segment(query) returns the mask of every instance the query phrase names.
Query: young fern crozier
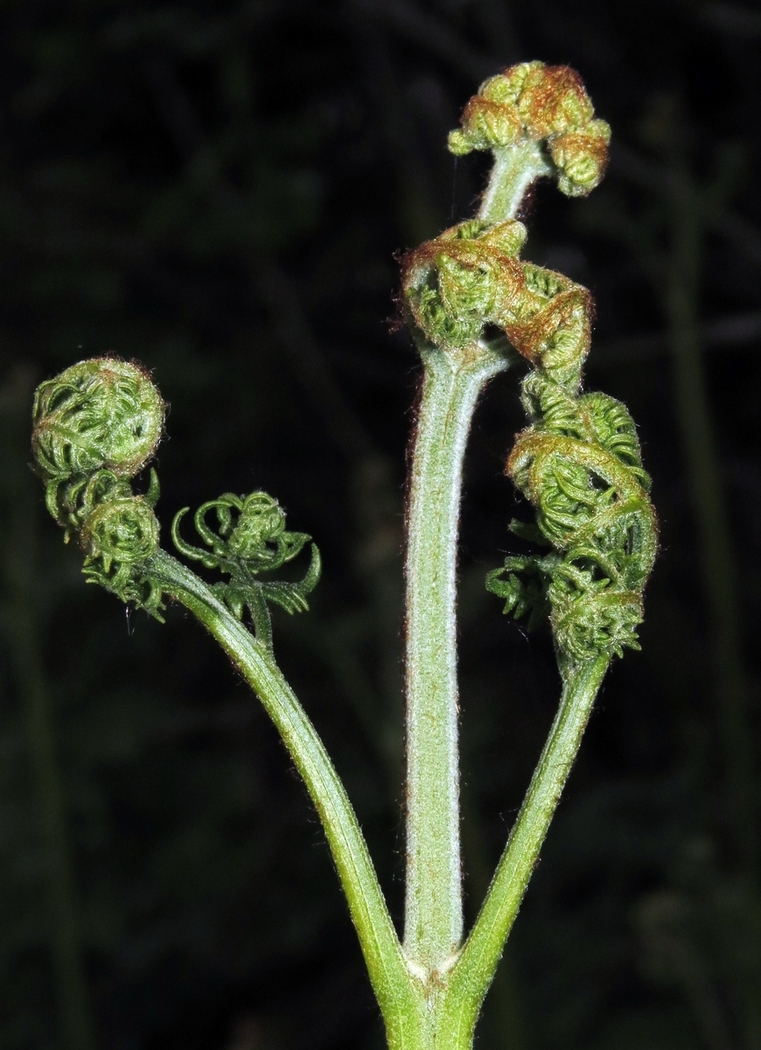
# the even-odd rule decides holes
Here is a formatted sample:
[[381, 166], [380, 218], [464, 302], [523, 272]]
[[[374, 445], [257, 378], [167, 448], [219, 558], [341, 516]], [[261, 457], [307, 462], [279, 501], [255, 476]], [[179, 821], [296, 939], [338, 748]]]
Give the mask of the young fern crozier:
[[512, 531], [553, 550], [543, 556], [507, 557], [503, 568], [489, 574], [486, 587], [506, 600], [505, 611], [520, 617], [527, 614], [533, 627], [549, 615], [560, 663], [575, 665], [605, 654], [621, 656], [624, 647], [639, 648], [635, 631], [643, 616], [643, 589], [653, 564], [657, 547], [657, 523], [649, 497], [650, 479], [642, 467], [640, 449], [633, 421], [625, 405], [602, 393], [580, 394], [582, 365], [589, 349], [591, 300], [587, 291], [554, 273], [526, 264], [523, 300], [527, 320], [507, 328], [511, 343], [533, 367], [522, 383], [522, 401], [532, 425], [518, 436], [505, 470], [536, 510], [536, 525], [511, 524]]
[[[582, 367], [590, 345], [592, 302], [589, 293], [563, 276], [519, 259], [527, 234], [518, 217], [526, 191], [540, 177], [552, 177], [566, 196], [581, 196], [597, 186], [605, 169], [610, 128], [596, 117], [579, 77], [570, 69], [533, 62], [513, 67], [487, 81], [468, 105], [448, 144], [455, 155], [488, 148], [495, 164], [478, 213], [406, 255], [402, 265], [403, 311], [423, 361], [424, 381], [414, 442], [407, 527], [407, 873], [404, 939], [394, 929], [369, 853], [346, 792], [316, 731], [276, 664], [269, 607], [274, 603], [289, 613], [303, 612], [320, 575], [320, 554], [307, 534], [287, 531], [284, 512], [267, 493], [225, 494], [202, 505], [192, 517], [201, 547], [179, 534], [187, 508], [176, 517], [170, 533], [178, 553], [225, 577], [209, 585], [160, 548], [155, 470], [143, 492], [134, 490], [135, 479], [151, 460], [164, 429], [164, 404], [150, 377], [139, 366], [108, 357], [81, 362], [40, 386], [35, 397], [33, 448], [51, 514], [84, 549], [84, 574], [123, 600], [162, 620], [168, 598], [183, 604], [209, 630], [256, 692], [280, 733], [320, 815], [385, 1023], [389, 1050], [470, 1050], [477, 1019], [578, 748], [598, 688], [612, 658], [637, 645], [643, 590], [656, 553], [657, 527], [634, 425], [625, 406], [602, 393], [582, 393]], [[461, 883], [456, 632], [456, 567], [463, 461], [474, 407], [489, 378], [522, 362], [528, 366], [520, 395], [531, 424], [516, 439], [505, 470], [535, 510], [535, 522], [511, 524], [512, 533], [535, 546], [536, 553], [512, 555], [487, 577], [487, 587], [532, 628], [550, 619], [563, 688], [557, 714], [477, 921], [464, 937]], [[299, 582], [272, 579], [272, 574], [301, 556], [308, 544], [312, 556]]]

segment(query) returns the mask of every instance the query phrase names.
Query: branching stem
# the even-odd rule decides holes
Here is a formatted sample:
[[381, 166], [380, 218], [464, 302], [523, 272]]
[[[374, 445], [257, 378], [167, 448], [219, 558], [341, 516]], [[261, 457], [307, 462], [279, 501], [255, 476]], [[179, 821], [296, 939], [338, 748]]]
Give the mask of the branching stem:
[[[134, 364], [103, 358], [78, 363], [37, 389], [34, 446], [51, 514], [83, 544], [87, 578], [161, 619], [164, 595], [181, 603], [208, 629], [257, 694], [284, 741], [323, 825], [386, 1026], [389, 1050], [471, 1050], [475, 1024], [575, 758], [593, 703], [611, 657], [634, 645], [642, 611], [642, 593], [657, 547], [657, 530], [634, 424], [624, 406], [603, 394], [580, 394], [582, 365], [589, 348], [592, 308], [589, 292], [560, 275], [519, 260], [526, 230], [516, 218], [527, 190], [541, 175], [556, 175], [561, 192], [577, 197], [594, 189], [604, 172], [610, 128], [598, 119], [576, 72], [535, 62], [520, 64], [484, 82], [448, 143], [456, 155], [490, 148], [496, 161], [476, 219], [459, 223], [403, 257], [403, 302], [423, 359], [424, 379], [412, 456], [408, 518], [406, 637], [407, 707], [407, 871], [404, 943], [397, 936], [355, 813], [321, 739], [274, 661], [267, 602], [298, 613], [319, 577], [320, 557], [313, 545], [311, 567], [299, 583], [255, 578], [298, 555], [310, 537], [286, 531], [284, 512], [267, 493], [226, 494], [201, 506], [194, 519], [204, 550], [171, 533], [179, 552], [230, 577], [213, 589], [159, 548], [158, 485], [136, 495], [130, 482], [153, 455], [163, 428], [164, 405], [149, 376]], [[460, 846], [456, 597], [458, 540], [464, 454], [475, 407], [485, 384], [519, 355], [531, 365], [523, 384], [523, 402], [532, 424], [519, 435], [505, 469], [536, 510], [536, 525], [520, 531], [542, 541], [541, 554], [511, 557], [489, 575], [489, 587], [516, 616], [550, 617], [564, 689], [558, 712], [478, 919], [464, 946]], [[257, 636], [241, 622], [246, 609]], [[214, 507], [218, 525], [205, 520]]]
[[307, 788], [320, 817], [359, 938], [374, 990], [390, 1032], [398, 1023], [396, 1017], [410, 1008], [411, 980], [366, 844], [350, 801], [319, 735], [275, 663], [271, 652], [255, 639], [196, 575], [162, 550], [153, 556], [150, 568], [151, 576], [161, 584], [165, 592], [186, 607], [209, 631], [228, 655], [259, 698], [279, 732]]
[[595, 660], [565, 670], [563, 692], [558, 710], [526, 795], [478, 918], [463, 949], [452, 975], [452, 994], [469, 1002], [474, 1024], [482, 1001], [492, 979], [539, 855], [540, 851], [575, 759], [597, 694], [610, 662], [610, 656], [600, 656]]

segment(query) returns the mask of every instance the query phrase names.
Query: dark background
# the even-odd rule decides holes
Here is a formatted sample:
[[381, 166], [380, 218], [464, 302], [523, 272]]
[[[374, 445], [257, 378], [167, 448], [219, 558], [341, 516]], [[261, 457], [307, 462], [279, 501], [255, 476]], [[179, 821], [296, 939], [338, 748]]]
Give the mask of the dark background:
[[[228, 491], [270, 490], [288, 510], [291, 527], [315, 535], [326, 569], [307, 616], [276, 615], [276, 649], [353, 796], [396, 916], [402, 896], [400, 623], [403, 467], [419, 370], [407, 337], [388, 331], [398, 277], [394, 255], [471, 213], [485, 174], [483, 158], [452, 159], [444, 138], [481, 79], [516, 61], [536, 58], [577, 67], [615, 136], [608, 178], [587, 201], [570, 201], [542, 185], [532, 199], [526, 257], [564, 272], [592, 289], [599, 311], [587, 382], [625, 400], [637, 421], [662, 523], [662, 548], [648, 595], [641, 654], [630, 653], [610, 673], [478, 1031], [482, 1050], [760, 1050], [761, 1040], [761, 901], [758, 842], [759, 670], [751, 626], [759, 620], [761, 504], [758, 413], [761, 324], [761, 8], [751, 3], [482, 0], [203, 0], [181, 3], [15, 0], [3, 4], [0, 67], [0, 348], [2, 555], [0, 765], [0, 1046], [5, 1050], [369, 1050], [382, 1046], [381, 1027], [319, 825], [268, 719], [198, 625], [174, 608], [163, 627], [83, 583], [79, 551], [64, 548], [29, 469], [29, 410], [34, 384], [79, 359], [111, 352], [146, 363], [172, 406], [158, 462], [165, 533], [174, 512]], [[549, 635], [524, 636], [482, 584], [507, 549], [516, 500], [501, 464], [522, 419], [514, 374], [495, 382], [479, 410], [468, 460], [461, 561], [461, 606], [465, 875], [471, 917], [499, 855], [558, 699]]]

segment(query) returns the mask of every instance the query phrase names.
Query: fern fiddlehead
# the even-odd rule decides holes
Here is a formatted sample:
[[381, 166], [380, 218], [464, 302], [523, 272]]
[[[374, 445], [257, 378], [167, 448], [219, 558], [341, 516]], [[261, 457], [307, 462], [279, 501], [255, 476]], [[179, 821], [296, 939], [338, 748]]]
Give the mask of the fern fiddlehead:
[[153, 509], [159, 497], [158, 478], [152, 469], [147, 493], [134, 494], [131, 482], [154, 456], [163, 431], [165, 405], [149, 376], [140, 366], [111, 357], [79, 362], [38, 387], [34, 399], [32, 445], [37, 467], [46, 487], [46, 507], [64, 529], [67, 543], [74, 534], [85, 552], [84, 572], [89, 582], [98, 583], [125, 602], [144, 609], [161, 620], [162, 600], [161, 587], [143, 570], [159, 547], [159, 524]]
[[[300, 582], [262, 581], [257, 578], [261, 572], [271, 572], [297, 557], [312, 538], [306, 534], [286, 531], [285, 514], [277, 502], [263, 491], [240, 497], [228, 493], [201, 506], [194, 515], [195, 529], [206, 546], [205, 550], [186, 543], [179, 534], [179, 525], [188, 508], [177, 513], [172, 528], [174, 545], [184, 556], [229, 575], [229, 581], [213, 584], [213, 589], [239, 620], [248, 611], [255, 629], [256, 637], [268, 647], [272, 646], [271, 622], [267, 602], [273, 602], [291, 614], [308, 609], [307, 597], [319, 580], [321, 565], [318, 547], [312, 542], [310, 566]], [[217, 528], [212, 528], [206, 519], [213, 510], [216, 514]]]
[[514, 521], [512, 531], [552, 549], [543, 555], [511, 556], [487, 578], [487, 588], [505, 600], [505, 611], [528, 617], [532, 628], [549, 612], [559, 659], [576, 664], [603, 654], [620, 656], [625, 647], [638, 648], [635, 630], [642, 618], [642, 596], [657, 550], [657, 521], [649, 498], [650, 480], [643, 468], [635, 425], [625, 405], [602, 393], [581, 393], [582, 367], [590, 345], [592, 300], [588, 292], [560, 275], [529, 264], [523, 264], [524, 288], [519, 315], [505, 326], [511, 343], [532, 367], [522, 383], [522, 403], [532, 424], [517, 437], [505, 470], [536, 511], [536, 525], [530, 528]]
[[450, 133], [448, 145], [451, 152], [460, 157], [478, 149], [493, 153], [494, 169], [479, 210], [479, 219], [495, 222], [518, 214], [526, 191], [540, 177], [554, 178], [561, 193], [570, 197], [584, 196], [597, 186], [603, 176], [607, 162], [610, 127], [605, 121], [595, 118], [593, 105], [578, 74], [567, 66], [551, 66], [535, 61], [516, 65], [485, 81], [464, 109], [460, 128]]
[[[154, 570], [153, 559], [159, 549], [159, 523], [154, 511], [159, 495], [158, 477], [152, 468], [146, 493], [134, 493], [133, 480], [154, 456], [163, 432], [165, 405], [149, 374], [137, 365], [114, 358], [101, 358], [80, 362], [37, 388], [33, 411], [33, 450], [38, 470], [46, 485], [46, 506], [64, 528], [66, 541], [76, 535], [85, 553], [84, 572], [88, 582], [100, 584], [123, 600], [162, 621], [163, 591], [160, 576]], [[216, 594], [239, 620], [248, 611], [257, 639], [271, 650], [272, 636], [268, 603], [275, 603], [290, 613], [307, 610], [307, 596], [320, 580], [320, 558], [316, 545], [311, 545], [311, 563], [301, 582], [257, 579], [261, 572], [272, 572], [298, 556], [311, 537], [285, 530], [285, 513], [273, 498], [260, 491], [246, 496], [227, 494], [202, 506], [194, 515], [195, 528], [208, 549], [197, 548], [181, 539], [178, 525], [188, 508], [177, 514], [170, 533], [180, 554], [231, 577], [212, 586]], [[216, 511], [218, 527], [215, 532], [206, 521], [211, 510]]]
[[512, 531], [545, 547], [545, 553], [510, 557], [486, 579], [488, 589], [505, 599], [505, 610], [535, 626], [549, 615], [560, 659], [577, 663], [601, 654], [620, 655], [625, 647], [637, 647], [636, 628], [642, 617], [642, 595], [657, 549], [657, 526], [634, 424], [625, 406], [606, 394], [581, 392], [583, 364], [590, 348], [593, 303], [589, 291], [562, 275], [518, 259], [526, 238], [525, 226], [511, 218], [528, 184], [543, 175], [555, 175], [560, 191], [569, 196], [585, 195], [598, 184], [605, 170], [610, 128], [598, 118], [580, 79], [573, 69], [523, 62], [486, 81], [464, 109], [461, 128], [449, 134], [449, 149], [460, 156], [476, 149], [493, 151], [497, 177], [501, 165], [509, 174], [520, 163], [524, 178], [492, 178], [477, 219], [463, 222], [407, 255], [402, 264], [407, 315], [428, 346], [460, 354], [482, 341], [486, 326], [497, 327], [531, 368], [522, 384], [521, 398], [530, 422], [508, 457], [506, 472], [537, 511], [534, 526], [513, 522]]
[[[39, 386], [34, 403], [33, 448], [37, 469], [45, 485], [47, 509], [65, 530], [66, 540], [76, 537], [84, 551], [84, 575], [122, 600], [162, 621], [167, 597], [181, 603], [208, 629], [254, 690], [276, 726], [318, 810], [359, 937], [376, 994], [390, 1026], [399, 1027], [398, 1015], [409, 1007], [410, 983], [397, 937], [353, 808], [317, 732], [274, 661], [269, 607], [273, 603], [292, 613], [307, 610], [307, 597], [319, 581], [321, 565], [318, 549], [307, 534], [288, 531], [284, 512], [275, 499], [260, 491], [243, 496], [227, 493], [202, 505], [192, 517], [203, 546], [193, 546], [180, 536], [179, 528], [188, 508], [177, 514], [170, 533], [180, 553], [210, 569], [218, 570], [228, 579], [209, 585], [161, 548], [158, 518], [153, 511], [160, 493], [156, 473], [151, 469], [147, 492], [135, 492], [132, 485], [155, 453], [163, 430], [165, 406], [148, 373], [137, 365], [112, 358], [100, 358], [77, 364]], [[304, 576], [295, 582], [265, 577], [297, 558], [309, 543], [312, 557]]]
[[[458, 1016], [458, 1025], [472, 1026], [513, 923], [580, 743], [596, 694], [612, 657], [636, 645], [636, 628], [642, 616], [642, 592], [656, 552], [657, 528], [634, 424], [625, 406], [604, 394], [582, 392], [582, 370], [590, 345], [593, 304], [590, 293], [564, 276], [520, 259], [527, 232], [518, 220], [525, 191], [540, 177], [551, 176], [566, 196], [583, 196], [597, 185], [604, 174], [610, 130], [595, 114], [579, 77], [570, 69], [526, 62], [486, 81], [465, 108], [461, 128], [449, 135], [449, 149], [457, 155], [488, 149], [494, 156], [493, 171], [476, 218], [461, 223], [403, 257], [403, 308], [426, 367], [426, 382], [433, 391], [438, 375], [472, 376], [480, 366], [482, 384], [501, 368], [486, 369], [490, 357], [507, 363], [522, 359], [529, 366], [520, 393], [531, 424], [517, 437], [505, 470], [535, 510], [535, 523], [512, 523], [513, 532], [535, 544], [536, 553], [510, 557], [487, 578], [487, 587], [503, 598], [506, 610], [536, 626], [550, 618], [563, 688], [556, 716], [482, 910], [452, 969], [451, 997], [469, 1005]], [[418, 728], [423, 759], [440, 746], [436, 732], [443, 715], [432, 706], [408, 731], [408, 752], [414, 753]], [[431, 510], [424, 499], [419, 500], [420, 531], [426, 536]], [[415, 841], [408, 852], [424, 871], [429, 859]], [[459, 403], [454, 395], [441, 406], [441, 419], [451, 419]], [[466, 430], [475, 396], [458, 416]], [[416, 915], [432, 915], [436, 900], [417, 910]], [[415, 668], [418, 652], [408, 643], [408, 662]], [[433, 668], [440, 664], [439, 653], [431, 652]], [[428, 409], [424, 387], [421, 421]], [[426, 436], [419, 428], [418, 445], [425, 446]], [[436, 792], [441, 796], [443, 777], [437, 777]], [[457, 504], [449, 507], [456, 524]]]
[[[50, 512], [84, 550], [86, 576], [161, 620], [165, 596], [179, 601], [206, 626], [260, 697], [294, 759], [321, 816], [394, 1050], [468, 1050], [479, 1011], [579, 746], [595, 696], [612, 657], [635, 645], [644, 589], [657, 547], [657, 527], [634, 425], [625, 406], [604, 394], [582, 392], [582, 369], [590, 344], [592, 301], [588, 291], [563, 276], [520, 259], [527, 231], [518, 218], [525, 192], [539, 177], [552, 176], [566, 196], [585, 195], [599, 183], [605, 168], [610, 128], [597, 117], [577, 73], [533, 61], [513, 67], [483, 83], [448, 142], [453, 154], [490, 149], [495, 166], [476, 218], [458, 224], [403, 257], [403, 309], [426, 367], [411, 470], [407, 570], [407, 876], [404, 942], [396, 934], [353, 810], [322, 743], [273, 659], [269, 604], [301, 612], [320, 575], [320, 557], [308, 534], [287, 531], [283, 510], [267, 493], [226, 494], [205, 503], [191, 516], [200, 546], [179, 535], [188, 508], [177, 514], [170, 534], [179, 553], [226, 578], [209, 585], [159, 547], [158, 480], [152, 469], [146, 492], [132, 486], [149, 463], [163, 431], [164, 405], [148, 374], [137, 366], [108, 358], [82, 362], [39, 387], [35, 402], [34, 449]], [[564, 687], [555, 719], [477, 921], [463, 943], [458, 796], [456, 634], [456, 561], [463, 458], [474, 405], [487, 380], [522, 358], [529, 365], [520, 394], [530, 421], [508, 456], [506, 472], [535, 509], [535, 523], [512, 522], [512, 533], [535, 544], [536, 553], [508, 556], [486, 585], [532, 627], [550, 618]], [[300, 581], [274, 580], [269, 576], [298, 557], [309, 544], [312, 560]]]

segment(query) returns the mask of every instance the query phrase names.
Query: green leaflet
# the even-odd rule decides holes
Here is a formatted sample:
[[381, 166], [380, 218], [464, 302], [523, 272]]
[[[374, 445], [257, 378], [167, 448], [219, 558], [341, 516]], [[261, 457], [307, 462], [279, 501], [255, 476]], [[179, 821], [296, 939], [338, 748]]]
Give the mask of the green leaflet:
[[[308, 609], [307, 596], [320, 580], [321, 562], [317, 545], [311, 543], [311, 562], [304, 577], [298, 582], [258, 580], [259, 573], [274, 571], [298, 556], [312, 537], [302, 533], [290, 532], [285, 529], [285, 514], [277, 501], [262, 491], [241, 497], [228, 493], [201, 506], [194, 515], [194, 526], [207, 549], [196, 547], [183, 540], [179, 533], [179, 524], [189, 508], [179, 511], [173, 522], [172, 537], [177, 550], [186, 557], [229, 575], [229, 581], [214, 584], [215, 592], [239, 620], [247, 610], [254, 626], [257, 639], [271, 649], [272, 635], [268, 603], [273, 602], [291, 614]], [[210, 526], [207, 519], [213, 512], [216, 517], [216, 529]]]

